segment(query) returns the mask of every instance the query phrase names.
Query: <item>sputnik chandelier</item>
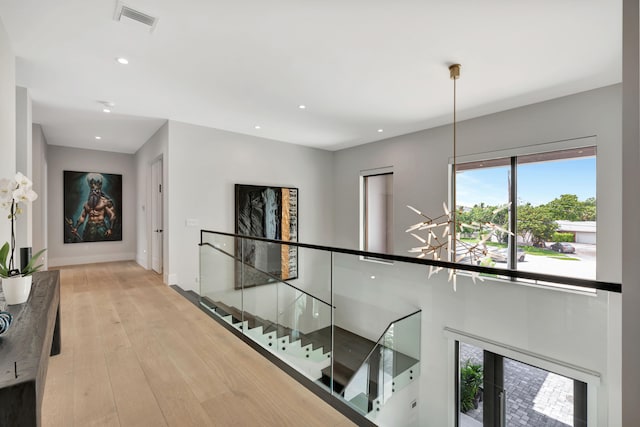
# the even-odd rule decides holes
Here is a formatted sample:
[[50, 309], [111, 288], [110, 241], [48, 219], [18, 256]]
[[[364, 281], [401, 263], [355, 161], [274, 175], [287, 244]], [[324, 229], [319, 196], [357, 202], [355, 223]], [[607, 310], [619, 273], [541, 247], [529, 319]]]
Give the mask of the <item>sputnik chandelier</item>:
[[[499, 232], [509, 234], [513, 233], [491, 222], [483, 223], [473, 222], [469, 224], [457, 222], [456, 196], [456, 167], [457, 163], [456, 140], [456, 127], [457, 123], [456, 110], [456, 82], [460, 76], [461, 64], [454, 64], [449, 67], [450, 77], [453, 81], [453, 138], [452, 185], [451, 204], [454, 208], [450, 210], [445, 201], [443, 205], [444, 213], [436, 217], [430, 217], [412, 206], [406, 205], [409, 209], [425, 219], [405, 230], [422, 243], [422, 245], [409, 250], [410, 253], [418, 253], [417, 258], [428, 258], [438, 260], [479, 264], [489, 257], [486, 242]], [[481, 237], [477, 242], [466, 242], [458, 238], [458, 229]], [[449, 269], [449, 281], [453, 281], [453, 288], [456, 289], [456, 269]], [[430, 266], [429, 277], [443, 269], [442, 267]], [[473, 271], [471, 275], [473, 282], [477, 278], [483, 280], [479, 273]], [[509, 204], [494, 210], [494, 215], [503, 209], [507, 209]], [[421, 236], [418, 232], [426, 232], [426, 237]]]

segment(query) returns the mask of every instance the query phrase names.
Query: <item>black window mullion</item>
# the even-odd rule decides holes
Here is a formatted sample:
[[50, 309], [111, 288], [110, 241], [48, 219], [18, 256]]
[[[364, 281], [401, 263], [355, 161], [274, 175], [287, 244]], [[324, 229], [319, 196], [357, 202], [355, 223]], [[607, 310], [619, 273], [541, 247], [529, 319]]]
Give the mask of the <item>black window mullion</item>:
[[573, 427], [587, 427], [587, 384], [583, 382], [578, 380], [574, 380], [574, 418]]
[[455, 385], [454, 389], [455, 397], [455, 427], [460, 427], [460, 416], [461, 412], [460, 403], [460, 341], [455, 341], [455, 367]]
[[517, 157], [513, 156], [511, 160], [509, 194], [509, 200], [510, 204], [509, 209], [509, 231], [514, 234], [508, 235], [508, 245], [509, 249], [508, 266], [509, 269], [516, 269], [517, 265]]
[[501, 355], [485, 350], [483, 355], [484, 363], [483, 371], [484, 371], [483, 381], [484, 385], [483, 390], [483, 426], [488, 427], [500, 427], [503, 415], [500, 400], [504, 398], [504, 367], [503, 363], [504, 359]]

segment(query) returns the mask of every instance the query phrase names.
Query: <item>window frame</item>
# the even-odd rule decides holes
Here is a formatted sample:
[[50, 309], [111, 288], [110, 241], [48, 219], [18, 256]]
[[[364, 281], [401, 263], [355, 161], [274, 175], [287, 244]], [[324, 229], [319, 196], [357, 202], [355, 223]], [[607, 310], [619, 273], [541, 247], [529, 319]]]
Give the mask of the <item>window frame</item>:
[[[519, 158], [538, 156], [542, 158], [526, 163], [549, 161], [543, 157], [551, 153], [584, 149], [593, 149], [596, 157], [598, 149], [596, 136], [589, 136], [580, 138], [514, 148], [460, 156], [456, 156], [455, 163], [458, 172], [460, 165], [476, 163], [488, 163], [496, 166], [510, 164], [510, 171], [509, 202], [511, 207], [509, 211], [509, 231], [517, 230], [517, 206], [518, 186], [517, 167]], [[517, 269], [517, 232], [508, 237], [509, 256], [507, 262], [507, 269]], [[454, 201], [453, 189], [454, 163], [453, 157], [449, 157], [448, 165], [449, 177], [449, 206]], [[566, 287], [546, 284], [542, 286], [562, 289], [571, 291], [574, 287]], [[573, 157], [562, 157], [556, 160], [577, 158]], [[596, 292], [582, 291], [591, 294]], [[532, 285], [539, 285], [535, 281]], [[596, 189], [596, 201], [597, 199], [597, 187]], [[596, 242], [599, 240], [596, 234]], [[597, 264], [596, 266], [596, 278], [597, 276]]]
[[[367, 244], [367, 237], [369, 232], [368, 228], [367, 213], [367, 195], [366, 178], [372, 176], [389, 175], [394, 176], [394, 171], [392, 166], [388, 166], [373, 169], [361, 170], [359, 174], [359, 248], [363, 251], [368, 251]], [[359, 259], [384, 264], [393, 264], [393, 261], [372, 257], [361, 256]], [[386, 228], [391, 231], [391, 244], [393, 244], [394, 232], [393, 215], [391, 215], [391, 223], [387, 222]], [[391, 253], [394, 247], [388, 248], [386, 248], [387, 253]], [[393, 192], [394, 184], [392, 181], [392, 190], [391, 195], [393, 200]], [[393, 212], [393, 201], [391, 207]]]
[[[526, 363], [514, 358], [479, 347], [473, 346], [483, 351], [483, 420], [482, 425], [492, 426], [497, 425], [506, 425], [507, 419], [507, 399], [510, 393], [506, 385], [507, 371], [506, 360], [531, 367], [552, 374], [556, 374], [571, 382], [573, 390], [573, 418], [572, 423], [573, 427], [587, 427], [589, 418], [589, 411], [588, 394], [589, 384], [581, 380], [552, 371], [530, 363]], [[461, 377], [460, 368], [462, 361], [460, 343], [471, 345], [463, 341], [455, 340], [455, 357], [456, 365], [455, 369], [456, 391], [456, 427], [461, 425]], [[501, 405], [501, 396], [503, 400]]]
[[[586, 384], [586, 398], [582, 404], [586, 404], [587, 425], [593, 425], [597, 423], [598, 417], [598, 390], [602, 383], [601, 373], [586, 368], [548, 357], [534, 352], [495, 341], [445, 326], [442, 334], [449, 340], [450, 355], [455, 356], [450, 359], [449, 368], [449, 377], [454, 379], [455, 383], [459, 382], [459, 350], [458, 342], [462, 342], [510, 359], [554, 373]], [[450, 394], [450, 408], [456, 409], [454, 422], [457, 423], [459, 408], [459, 387], [455, 386]]]

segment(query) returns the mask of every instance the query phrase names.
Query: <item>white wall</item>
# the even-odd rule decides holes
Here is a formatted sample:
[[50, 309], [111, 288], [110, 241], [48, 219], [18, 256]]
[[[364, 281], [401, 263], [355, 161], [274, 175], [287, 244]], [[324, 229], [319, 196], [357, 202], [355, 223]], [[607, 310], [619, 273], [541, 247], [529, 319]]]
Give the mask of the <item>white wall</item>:
[[[21, 172], [29, 178], [33, 179], [32, 160], [32, 111], [31, 100], [28, 89], [21, 87], [16, 87], [16, 171]], [[31, 207], [27, 207], [21, 214], [17, 216], [16, 227], [16, 248], [27, 247], [32, 247], [32, 232], [33, 210]], [[18, 255], [18, 267], [21, 265], [22, 261]]]
[[[34, 190], [38, 194], [38, 198], [32, 203], [33, 237], [32, 246], [34, 254], [41, 249], [48, 248], [48, 220], [47, 199], [48, 201], [47, 174], [48, 167], [47, 160], [47, 142], [41, 127], [39, 124], [32, 124], [32, 130], [33, 152], [32, 161], [33, 159], [32, 178], [34, 185]], [[48, 250], [40, 257], [40, 262], [45, 270], [48, 266]]]
[[[613, 86], [458, 123], [458, 155], [460, 156], [596, 135], [598, 148], [597, 177], [598, 219], [598, 246], [612, 250], [598, 252], [598, 278], [602, 280], [620, 281], [620, 255], [619, 251], [621, 190], [622, 178], [620, 173], [621, 161], [621, 86]], [[444, 126], [336, 152], [334, 176], [334, 217], [336, 246], [356, 249], [358, 244], [358, 177], [359, 171], [384, 166], [394, 166], [394, 243], [395, 253], [406, 256], [408, 248], [415, 246], [415, 239], [403, 231], [417, 221], [418, 216], [405, 207], [409, 204], [425, 212], [441, 213], [442, 202], [447, 200], [447, 160], [452, 154], [452, 131], [450, 126]]]
[[[136, 152], [135, 157], [136, 178], [138, 193], [136, 206], [137, 230], [137, 238], [136, 261], [146, 269], [151, 269], [151, 246], [152, 242], [151, 217], [151, 164], [163, 157], [163, 189], [164, 197], [163, 201], [164, 221], [163, 229], [168, 231], [168, 197], [169, 193], [167, 173], [168, 155], [169, 127], [167, 122]], [[164, 283], [168, 283], [167, 273], [168, 259], [167, 233], [165, 233], [163, 244]]]
[[[596, 371], [603, 376], [597, 396], [598, 425], [617, 425], [619, 399], [621, 347], [619, 332], [620, 297], [604, 293], [591, 297], [500, 283], [473, 284], [465, 278], [459, 278], [458, 293], [453, 293], [444, 273], [427, 281], [426, 270], [398, 282], [394, 277], [395, 267], [389, 267], [388, 287], [376, 285], [376, 292], [369, 295], [346, 286], [337, 292], [346, 300], [360, 300], [360, 305], [348, 307], [352, 315], [341, 318], [344, 327], [358, 329], [363, 327], [358, 319], [375, 318], [376, 314], [368, 305], [395, 300], [398, 306], [410, 304], [423, 309], [422, 324], [421, 426], [444, 426], [452, 422], [453, 402], [449, 392], [453, 379], [451, 370], [449, 345], [442, 332], [444, 325]], [[591, 136], [597, 139], [598, 252], [597, 279], [620, 282], [621, 252], [619, 243], [621, 232], [621, 87], [617, 85], [458, 123], [458, 156]], [[336, 152], [334, 166], [334, 233], [336, 246], [354, 248], [358, 247], [358, 177], [361, 170], [390, 166], [394, 167], [394, 185], [395, 253], [403, 255], [416, 243], [403, 231], [419, 218], [405, 207], [410, 204], [425, 212], [440, 213], [447, 197], [448, 181], [447, 164], [452, 152], [452, 126], [444, 126]], [[343, 283], [358, 286], [369, 275], [363, 272], [370, 266], [361, 263], [360, 276], [349, 275], [356, 267], [342, 268]], [[458, 99], [460, 105], [465, 104], [462, 92]]]
[[[56, 266], [135, 259], [136, 241], [136, 219], [135, 210], [137, 193], [136, 186], [136, 177], [134, 155], [126, 154], [52, 146], [48, 146], [48, 253], [50, 266]], [[122, 175], [123, 194], [122, 219], [122, 229], [123, 241], [117, 241], [64, 244], [63, 174], [63, 170], [110, 173]]]
[[640, 369], [637, 364], [640, 359], [640, 335], [637, 330], [640, 325], [640, 264], [638, 260], [640, 233], [638, 222], [640, 215], [640, 193], [637, 186], [640, 181], [640, 130], [639, 126], [640, 106], [640, 52], [640, 12], [637, 0], [623, 0], [623, 135], [622, 172], [624, 178], [622, 186], [623, 197], [621, 222], [624, 232], [621, 237], [623, 293], [621, 331], [622, 353], [622, 370], [624, 374], [619, 399], [622, 403], [622, 420], [616, 425], [633, 426], [640, 425], [640, 412], [637, 407], [640, 400]]
[[[299, 241], [326, 244], [332, 242], [332, 160], [332, 153], [325, 151], [219, 130], [169, 121], [168, 185], [169, 189], [169, 222], [166, 235], [169, 243], [169, 274], [175, 274], [176, 282], [185, 289], [197, 290], [199, 229], [234, 232], [234, 183], [297, 187], [299, 191]], [[186, 227], [186, 219], [196, 219], [197, 226]], [[301, 277], [312, 276], [310, 272], [303, 274], [304, 265], [300, 265]]]
[[[16, 108], [15, 87], [15, 57], [13, 54], [9, 38], [1, 21], [0, 22], [0, 178], [10, 178], [15, 174], [16, 150], [16, 117], [15, 112]], [[10, 240], [11, 230], [10, 222], [6, 220], [0, 220], [0, 245]]]

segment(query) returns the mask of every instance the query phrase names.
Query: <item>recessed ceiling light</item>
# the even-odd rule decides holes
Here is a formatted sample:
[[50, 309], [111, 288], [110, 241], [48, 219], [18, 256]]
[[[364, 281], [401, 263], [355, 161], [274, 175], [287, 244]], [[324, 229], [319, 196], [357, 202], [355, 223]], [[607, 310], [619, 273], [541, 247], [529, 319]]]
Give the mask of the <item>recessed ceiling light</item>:
[[111, 109], [107, 108], [104, 108], [103, 111], [105, 113], [111, 113]]
[[260, 125], [257, 125], [253, 127], [258, 130], [262, 128], [261, 127]]
[[305, 109], [307, 108], [306, 105], [302, 104], [301, 104], [297, 107], [300, 109]]
[[95, 136], [96, 141], [97, 140], [100, 140], [101, 138], [101, 136]]
[[378, 133], [382, 133], [384, 130], [381, 128], [377, 130]]
[[119, 57], [115, 59], [119, 64], [126, 65], [129, 63], [128, 59], [127, 59], [123, 57]]

